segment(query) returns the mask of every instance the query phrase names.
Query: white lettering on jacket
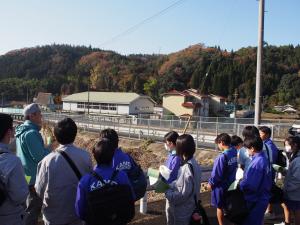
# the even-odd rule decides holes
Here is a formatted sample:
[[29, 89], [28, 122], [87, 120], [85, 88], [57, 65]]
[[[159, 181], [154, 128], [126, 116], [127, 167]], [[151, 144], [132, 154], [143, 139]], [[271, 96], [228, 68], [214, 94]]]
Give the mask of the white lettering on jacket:
[[233, 157], [229, 160], [228, 161], [228, 165], [232, 165], [236, 163], [237, 163], [237, 157]]
[[106, 180], [105, 179], [103, 184], [101, 181], [99, 181], [93, 182], [90, 186], [90, 190], [92, 191], [96, 189], [98, 189], [104, 186], [104, 183], [110, 183], [114, 185], [117, 185], [118, 183], [114, 181]]
[[127, 170], [131, 169], [131, 163], [127, 161], [123, 161], [125, 162], [121, 162], [116, 168], [118, 170]]

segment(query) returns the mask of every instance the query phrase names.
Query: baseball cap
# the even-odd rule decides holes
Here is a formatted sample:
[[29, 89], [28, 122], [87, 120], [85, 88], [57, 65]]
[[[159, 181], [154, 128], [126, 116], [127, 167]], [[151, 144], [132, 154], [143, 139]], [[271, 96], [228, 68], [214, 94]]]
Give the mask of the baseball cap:
[[34, 103], [31, 104], [26, 106], [23, 110], [23, 114], [25, 117], [29, 115], [37, 112], [41, 112], [40, 108], [39, 108], [38, 104]]

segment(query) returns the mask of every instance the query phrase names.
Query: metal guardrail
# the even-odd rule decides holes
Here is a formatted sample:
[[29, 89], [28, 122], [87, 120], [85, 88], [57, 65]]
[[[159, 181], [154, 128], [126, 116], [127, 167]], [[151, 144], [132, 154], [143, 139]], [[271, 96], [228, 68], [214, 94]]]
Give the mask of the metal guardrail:
[[[66, 117], [71, 117], [78, 125], [82, 129], [88, 131], [98, 131], [107, 128], [112, 128], [118, 131], [121, 136], [130, 138], [147, 139], [162, 141], [164, 134], [171, 130], [174, 130], [180, 133], [186, 127], [187, 121], [182, 119], [177, 120], [157, 119], [151, 119], [119, 116], [87, 115], [52, 113], [44, 112], [43, 114], [44, 120], [55, 122]], [[207, 117], [201, 117], [199, 121], [191, 120], [189, 123], [186, 131], [194, 137], [197, 148], [202, 147], [215, 148], [214, 139], [218, 134], [223, 133], [235, 134], [240, 136], [245, 126], [254, 124], [250, 123], [246, 123], [246, 119], [219, 118]], [[283, 146], [282, 142], [287, 135], [288, 137], [288, 129], [292, 126], [292, 122], [290, 123], [285, 122], [279, 123], [275, 122], [272, 120], [264, 120], [264, 125], [270, 126], [273, 132], [272, 131], [273, 138], [281, 148]], [[9, 113], [16, 119], [14, 120], [24, 120], [23, 115], [18, 111]]]
[[[62, 119], [66, 117], [71, 117], [78, 125], [82, 129], [88, 131], [97, 131], [108, 128], [113, 128], [123, 137], [143, 139], [151, 139], [159, 141], [162, 141], [164, 134], [171, 130], [174, 130], [181, 133], [187, 124], [187, 120], [173, 120], [151, 119], [138, 118], [118, 117], [113, 116], [87, 115], [61, 114], [59, 113], [44, 113], [43, 116], [45, 120], [54, 122]], [[254, 124], [242, 123], [218, 122], [212, 122], [208, 121], [191, 121], [188, 125], [187, 132], [194, 137], [197, 147], [204, 147], [215, 148], [214, 140], [217, 135], [221, 133], [228, 133], [232, 135], [236, 134], [240, 136], [245, 126]], [[265, 123], [264, 125], [271, 127], [273, 136], [272, 138], [278, 143], [281, 148], [282, 142], [288, 134], [288, 129], [293, 125], [290, 123]]]

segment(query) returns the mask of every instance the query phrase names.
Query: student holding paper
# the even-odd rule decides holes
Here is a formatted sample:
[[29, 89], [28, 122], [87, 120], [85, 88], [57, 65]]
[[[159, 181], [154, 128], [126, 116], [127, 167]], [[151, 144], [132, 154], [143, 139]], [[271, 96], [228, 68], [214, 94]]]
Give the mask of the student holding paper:
[[[168, 225], [188, 225], [192, 214], [196, 206], [194, 196], [199, 199], [200, 188], [201, 174], [201, 169], [198, 163], [194, 158], [195, 148], [195, 144], [194, 140], [192, 136], [187, 134], [183, 134], [177, 138], [176, 145], [176, 154], [181, 158], [182, 162], [181, 166], [179, 170], [178, 175], [176, 180], [170, 184], [170, 188], [164, 193], [170, 205], [170, 214], [168, 215], [167, 222]], [[190, 166], [192, 166], [194, 173], [191, 171]]]
[[171, 171], [169, 177], [166, 179], [167, 183], [172, 183], [177, 177], [179, 168], [180, 168], [181, 161], [180, 157], [176, 154], [176, 141], [178, 137], [179, 136], [177, 132], [173, 131], [172, 131], [170, 132], [169, 132], [164, 136], [165, 148], [168, 152], [169, 154], [167, 159], [165, 163], [165, 166]]
[[[165, 163], [165, 167], [166, 166], [168, 170], [167, 175], [162, 174], [162, 171], [161, 172], [161, 174], [165, 179], [168, 184], [172, 183], [177, 177], [181, 162], [181, 161], [180, 157], [176, 154], [176, 141], [178, 137], [178, 133], [174, 131], [170, 131], [164, 136], [165, 148], [168, 152], [168, 157]], [[172, 209], [170, 206], [168, 199], [166, 199], [166, 213], [167, 223], [168, 225], [170, 221], [169, 217], [170, 213], [171, 215], [173, 214]], [[160, 168], [161, 170], [163, 169], [164, 168]]]

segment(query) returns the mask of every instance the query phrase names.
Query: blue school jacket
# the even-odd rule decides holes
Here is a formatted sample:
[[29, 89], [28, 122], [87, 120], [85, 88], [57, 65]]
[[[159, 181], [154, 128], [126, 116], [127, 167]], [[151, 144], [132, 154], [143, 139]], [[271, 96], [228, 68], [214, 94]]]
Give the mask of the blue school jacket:
[[[91, 191], [102, 187], [105, 184], [103, 184], [91, 174], [86, 174], [88, 175], [83, 176], [80, 181], [77, 188], [77, 192], [75, 204], [75, 208], [77, 216], [83, 220], [85, 220], [85, 219], [86, 211], [85, 213], [87, 203], [86, 200], [87, 193]], [[97, 174], [101, 175], [104, 181], [108, 183], [109, 182], [111, 177], [114, 170], [110, 166], [98, 165], [94, 170]], [[125, 172], [121, 171], [120, 170], [113, 181], [113, 183], [118, 184], [123, 184], [128, 185], [131, 187], [132, 193], [132, 199], [135, 199], [135, 195], [127, 175]]]
[[122, 151], [120, 148], [117, 148], [115, 151], [112, 162], [112, 168], [121, 171], [119, 170], [123, 170], [127, 173], [133, 166], [132, 160], [130, 156]]
[[212, 187], [212, 205], [219, 208], [223, 207], [224, 199], [224, 193], [229, 187], [232, 182], [234, 182], [237, 168], [237, 151], [234, 147], [230, 147], [232, 148], [226, 150], [221, 154], [218, 157], [214, 162], [213, 170], [212, 171], [210, 180], [209, 178], [209, 183]]
[[243, 179], [240, 184], [240, 187], [244, 194], [245, 198], [246, 201], [250, 202], [254, 202], [259, 203], [257, 202], [262, 201], [269, 200], [270, 196], [270, 192], [272, 183], [272, 177], [271, 172], [269, 168], [269, 164], [265, 156], [264, 152], [260, 152], [255, 154], [252, 159], [251, 163], [249, 165], [248, 169], [245, 174]]
[[179, 156], [176, 155], [176, 151], [173, 150], [173, 151], [169, 153], [168, 157], [165, 163], [166, 167], [171, 170], [171, 173], [169, 179], [168, 178], [167, 183], [171, 183], [175, 180], [177, 179], [179, 169], [181, 164], [181, 160]]

